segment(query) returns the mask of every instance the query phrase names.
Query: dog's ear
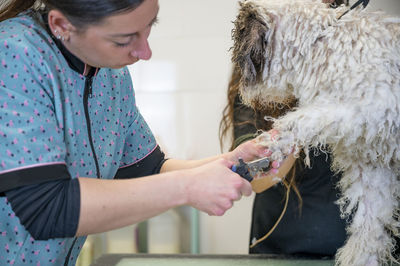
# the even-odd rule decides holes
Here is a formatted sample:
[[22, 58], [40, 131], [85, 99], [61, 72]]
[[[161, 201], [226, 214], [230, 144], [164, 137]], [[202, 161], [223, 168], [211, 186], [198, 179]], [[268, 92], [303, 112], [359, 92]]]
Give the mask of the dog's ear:
[[235, 27], [232, 32], [232, 38], [234, 42], [232, 57], [232, 62], [240, 68], [242, 77], [242, 82], [244, 86], [250, 86], [262, 81], [264, 71], [268, 72], [269, 66], [269, 60], [271, 57], [271, 45], [270, 41], [274, 33], [274, 23], [272, 19], [265, 14], [260, 14], [261, 9], [257, 7], [249, 1], [242, 1], [240, 5], [239, 13], [234, 23]]

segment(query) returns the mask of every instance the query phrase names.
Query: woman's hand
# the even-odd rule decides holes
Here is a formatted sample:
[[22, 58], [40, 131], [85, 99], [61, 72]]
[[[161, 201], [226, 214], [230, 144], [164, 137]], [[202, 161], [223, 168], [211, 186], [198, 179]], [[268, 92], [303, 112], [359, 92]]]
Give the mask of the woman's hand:
[[231, 170], [233, 162], [223, 159], [219, 159], [214, 161], [186, 171], [190, 175], [186, 178], [185, 191], [187, 199], [187, 204], [199, 210], [207, 213], [211, 215], [221, 216], [229, 209], [233, 206], [234, 201], [241, 199], [242, 195], [247, 196], [251, 196], [252, 190], [250, 183]]
[[[246, 162], [252, 161], [261, 158], [268, 157], [272, 155], [272, 151], [266, 146], [261, 144], [259, 140], [256, 138], [245, 142], [240, 145], [235, 149], [229, 153], [227, 153], [225, 158], [238, 163], [238, 159], [242, 159]], [[279, 136], [279, 132], [273, 128], [272, 130], [268, 131], [271, 140], [276, 140]], [[273, 172], [275, 168], [279, 168], [281, 161], [274, 161], [271, 163], [272, 171]]]
[[268, 156], [269, 151], [267, 147], [260, 144], [255, 140], [257, 139], [252, 139], [241, 144], [231, 152], [225, 154], [225, 158], [236, 163], [237, 163], [239, 159], [244, 159], [242, 160], [246, 162], [250, 161]]

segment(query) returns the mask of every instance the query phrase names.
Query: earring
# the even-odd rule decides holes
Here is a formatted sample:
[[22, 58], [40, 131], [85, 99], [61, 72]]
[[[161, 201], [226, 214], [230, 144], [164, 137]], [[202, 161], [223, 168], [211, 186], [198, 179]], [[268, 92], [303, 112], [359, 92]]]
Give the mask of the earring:
[[57, 30], [54, 30], [54, 33], [57, 39], [61, 39], [62, 38], [60, 34], [59, 35]]

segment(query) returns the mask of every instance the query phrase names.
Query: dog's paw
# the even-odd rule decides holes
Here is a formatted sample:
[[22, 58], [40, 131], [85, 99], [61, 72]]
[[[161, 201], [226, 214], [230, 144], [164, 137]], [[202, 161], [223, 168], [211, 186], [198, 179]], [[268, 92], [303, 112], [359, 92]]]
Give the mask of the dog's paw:
[[262, 145], [268, 147], [271, 155], [269, 156], [271, 160], [280, 162], [284, 160], [284, 158], [293, 152], [295, 143], [294, 139], [294, 135], [290, 132], [279, 132], [273, 129], [267, 132], [262, 132], [255, 140]]

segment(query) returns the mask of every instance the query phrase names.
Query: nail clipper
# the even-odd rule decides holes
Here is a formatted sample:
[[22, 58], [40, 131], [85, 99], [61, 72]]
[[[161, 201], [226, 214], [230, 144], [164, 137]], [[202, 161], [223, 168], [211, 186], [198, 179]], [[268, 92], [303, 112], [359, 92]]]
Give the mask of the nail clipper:
[[255, 176], [261, 172], [266, 172], [270, 170], [270, 160], [267, 156], [263, 158], [259, 159], [246, 163], [241, 159], [239, 159], [239, 164], [235, 165], [232, 166], [231, 169], [242, 177], [251, 182]]

